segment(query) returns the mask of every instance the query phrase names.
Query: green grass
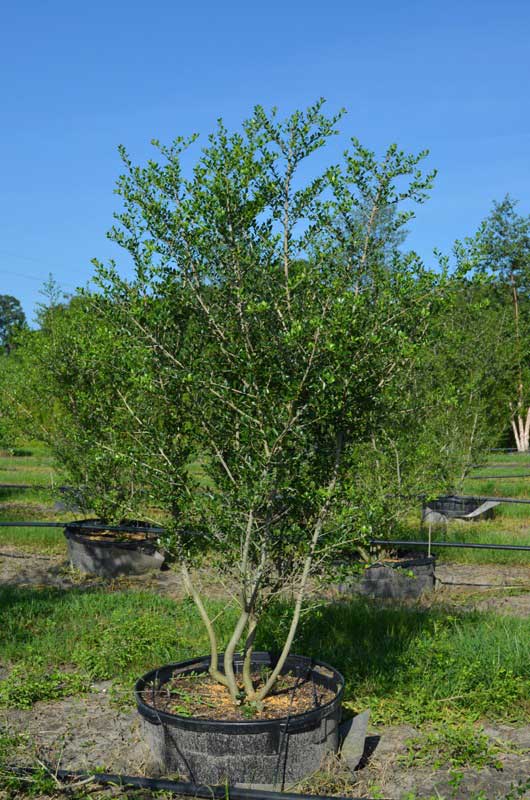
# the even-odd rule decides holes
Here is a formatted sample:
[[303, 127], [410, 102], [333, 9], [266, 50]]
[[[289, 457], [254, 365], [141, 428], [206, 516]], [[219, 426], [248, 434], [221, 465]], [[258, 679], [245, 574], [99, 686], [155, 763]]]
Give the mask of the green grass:
[[17, 450], [11, 451], [7, 451], [0, 449], [0, 482], [6, 482], [4, 479], [4, 474], [9, 473], [15, 474], [34, 473], [39, 473], [43, 476], [49, 476], [56, 471], [53, 458], [48, 448], [41, 443], [31, 443], [26, 446]]
[[[25, 484], [50, 487], [45, 489], [24, 489], [0, 488], [0, 521], [41, 521], [60, 522], [75, 518], [81, 515], [65, 511], [56, 511], [54, 507], [55, 501], [64, 499], [57, 487], [65, 483], [54, 466], [53, 459], [45, 445], [32, 442], [15, 451], [15, 455], [0, 451], [0, 484]], [[17, 528], [0, 528], [0, 547], [18, 547], [24, 550], [66, 554], [65, 540], [61, 529]]]
[[[530, 454], [504, 454], [490, 453], [486, 464], [476, 468], [472, 471], [472, 475], [477, 477], [485, 476], [483, 480], [465, 480], [462, 493], [467, 494], [524, 498], [530, 499], [530, 476], [522, 477], [524, 473], [530, 473]], [[519, 513], [530, 518], [530, 508], [520, 512], [515, 509], [524, 509], [524, 506], [511, 506], [507, 504], [501, 506], [500, 510], [503, 515], [511, 516]], [[492, 479], [486, 476], [493, 475], [500, 476]]]
[[[499, 517], [483, 522], [468, 522], [454, 519], [447, 525], [437, 525], [432, 527], [432, 541], [496, 544], [530, 545], [530, 525], [522, 518]], [[530, 551], [499, 551], [443, 547], [439, 548], [433, 547], [432, 551], [440, 562], [517, 565], [530, 567]], [[409, 520], [400, 537], [417, 541], [428, 541], [428, 526], [421, 527], [419, 520]]]
[[[420, 724], [428, 720], [528, 720], [530, 709], [530, 621], [476, 613], [446, 615], [445, 611], [382, 607], [359, 600], [345, 603], [317, 605], [303, 619], [292, 651], [319, 658], [336, 666], [346, 676], [346, 707], [356, 711], [369, 707], [375, 722]], [[188, 601], [176, 602], [151, 593], [67, 590], [0, 589], [0, 660], [12, 670], [0, 686], [0, 704], [9, 707], [84, 691], [92, 681], [110, 679], [129, 698], [135, 678], [152, 667], [207, 653], [207, 640], [194, 606]], [[260, 630], [256, 647], [275, 650], [282, 645], [292, 608], [278, 604]], [[221, 641], [226, 641], [236, 610], [220, 602], [209, 602], [210, 611], [217, 616]]]
[[[448, 526], [434, 526], [432, 538], [447, 541], [490, 544], [530, 545], [530, 505], [520, 504], [501, 503], [496, 507], [494, 519], [485, 521], [469, 522], [456, 520], [449, 522]], [[443, 548], [433, 549], [438, 559], [445, 562], [492, 564], [510, 564], [530, 567], [530, 552], [474, 550]], [[465, 481], [461, 493], [475, 496], [510, 497], [530, 500], [530, 476], [526, 478], [501, 478]], [[473, 470], [473, 475], [519, 475], [523, 472], [530, 472], [530, 454], [500, 453], [490, 453], [486, 464]], [[412, 515], [407, 522], [404, 536], [415, 540], [428, 538], [426, 528], [420, 528], [419, 515]]]
[[499, 479], [486, 479], [479, 481], [474, 480], [472, 481], [468, 480], [464, 482], [461, 494], [481, 496], [510, 497], [524, 499], [530, 499], [530, 478], [518, 479], [519, 480], [497, 478]]
[[513, 452], [509, 453], [495, 452], [490, 452], [486, 460], [488, 464], [521, 464], [530, 465], [530, 453], [521, 453]]
[[[61, 528], [0, 527], [0, 552], [3, 547], [16, 547], [26, 551], [49, 553], [66, 553], [65, 539]], [[63, 511], [55, 511], [49, 499], [45, 505], [34, 497], [7, 501], [3, 499], [0, 491], [0, 521], [51, 521], [60, 522], [75, 518], [76, 514]]]
[[530, 621], [511, 618], [502, 619], [490, 614], [449, 614], [443, 609], [425, 611], [396, 607], [381, 607], [371, 603], [353, 601], [345, 604], [322, 606], [305, 619], [296, 644], [300, 651], [327, 659], [341, 670], [346, 678], [346, 705], [357, 711], [370, 707], [373, 722], [422, 724], [426, 721], [480, 718], [526, 720], [530, 719]]

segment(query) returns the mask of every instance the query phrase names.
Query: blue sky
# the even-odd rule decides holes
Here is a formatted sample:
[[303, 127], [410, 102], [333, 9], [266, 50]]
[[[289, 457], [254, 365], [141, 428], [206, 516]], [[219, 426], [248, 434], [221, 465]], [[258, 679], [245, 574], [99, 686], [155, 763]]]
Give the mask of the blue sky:
[[4, 3], [0, 25], [0, 221], [0, 292], [19, 296], [30, 319], [42, 284], [51, 271], [66, 291], [86, 282], [92, 273], [90, 258], [116, 256], [126, 273], [127, 262], [104, 237], [119, 202], [112, 189], [120, 168], [116, 147], [123, 142], [137, 161], [150, 156], [150, 138], [168, 141], [177, 134], [208, 133], [220, 115], [233, 128], [259, 103], [289, 111], [326, 96], [329, 110], [345, 106], [349, 113], [342, 123], [341, 149], [351, 134], [378, 152], [393, 141], [409, 151], [430, 148], [429, 165], [440, 170], [430, 201], [418, 211], [407, 242], [430, 264], [435, 246], [448, 252], [454, 239], [473, 232], [494, 201], [508, 192], [520, 200], [520, 212], [530, 212], [530, 4], [525, 0], [460, 0], [412, 2], [301, 2], [170, 2], [35, 2]]

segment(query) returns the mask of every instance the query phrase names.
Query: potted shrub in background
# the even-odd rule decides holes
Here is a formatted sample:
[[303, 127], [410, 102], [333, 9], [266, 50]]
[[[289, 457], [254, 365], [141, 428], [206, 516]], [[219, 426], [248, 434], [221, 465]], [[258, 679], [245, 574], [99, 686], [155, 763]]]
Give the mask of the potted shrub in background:
[[[59, 296], [51, 283], [49, 305], [41, 308], [38, 330], [24, 332], [12, 357], [13, 367], [2, 386], [5, 407], [9, 409], [11, 427], [20, 435], [37, 438], [49, 445], [65, 481], [72, 486], [78, 512], [83, 510], [90, 518], [65, 524], [70, 563], [82, 571], [109, 577], [125, 574], [137, 574], [161, 567], [165, 560], [165, 551], [157, 529], [165, 520], [163, 483], [157, 480], [157, 498], [152, 495], [151, 476], [158, 471], [158, 461], [162, 458], [173, 466], [164, 470], [164, 479], [170, 488], [172, 516], [178, 516], [179, 500], [173, 473], [184, 473], [189, 454], [179, 406], [166, 390], [161, 396], [156, 385], [160, 366], [141, 337], [129, 338], [119, 324], [117, 309], [109, 309], [103, 297], [88, 293], [68, 299]], [[150, 420], [150, 430], [156, 437], [156, 454], [150, 442], [147, 448], [134, 417], [139, 415]], [[124, 527], [147, 528], [147, 532], [107, 530], [120, 525]], [[157, 313], [143, 303], [144, 317]]]
[[[423, 328], [421, 343], [399, 381], [389, 381], [381, 390], [381, 401], [386, 413], [373, 425], [369, 440], [359, 445], [356, 470], [350, 475], [351, 510], [356, 517], [356, 525], [366, 531], [367, 538], [387, 540], [387, 544], [363, 549], [344, 549], [339, 588], [374, 596], [398, 599], [416, 597], [435, 588], [435, 563], [429, 547], [426, 554], [416, 547], [392, 547], [392, 540], [426, 540], [427, 534], [421, 523], [420, 510], [422, 501], [463, 483], [472, 467], [484, 459], [491, 440], [501, 437], [504, 424], [505, 397], [510, 385], [503, 376], [504, 355], [507, 346], [505, 314], [485, 302], [483, 281], [466, 277], [463, 270], [458, 271], [425, 293], [424, 306], [414, 324]], [[471, 498], [469, 511], [481, 504]], [[467, 506], [468, 501], [459, 501], [458, 506]]]

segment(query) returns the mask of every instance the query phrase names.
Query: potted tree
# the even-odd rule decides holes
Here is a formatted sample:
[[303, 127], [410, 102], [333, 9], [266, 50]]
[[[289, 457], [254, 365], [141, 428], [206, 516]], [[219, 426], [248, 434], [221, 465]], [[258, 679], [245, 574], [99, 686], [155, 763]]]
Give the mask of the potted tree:
[[[400, 380], [422, 339], [413, 323], [426, 289], [434, 281], [413, 258], [394, 252], [393, 271], [385, 270], [380, 250], [388, 244], [377, 225], [383, 211], [407, 200], [422, 202], [433, 178], [417, 168], [424, 154], [409, 157], [392, 145], [381, 162], [354, 141], [342, 165], [327, 168], [311, 180], [303, 179], [305, 158], [321, 149], [335, 132], [340, 115], [325, 117], [321, 102], [282, 121], [258, 106], [239, 134], [229, 134], [221, 122], [188, 178], [184, 175], [180, 155], [192, 142], [180, 139], [160, 150], [165, 162], [136, 167], [122, 148], [125, 171], [117, 186], [125, 205], [110, 236], [131, 253], [136, 267], [134, 296], [148, 297], [166, 321], [146, 320], [114, 268], [98, 264], [98, 279], [110, 306], [119, 306], [123, 325], [151, 343], [151, 353], [163, 358], [169, 379], [182, 387], [187, 409], [186, 424], [202, 469], [173, 483], [189, 515], [201, 521], [211, 569], [219, 570], [240, 612], [222, 653], [216, 630], [193, 574], [193, 540], [173, 528], [172, 545], [184, 581], [207, 631], [210, 653], [185, 663], [160, 666], [138, 680], [135, 697], [161, 771], [177, 771], [197, 782], [216, 783], [223, 781], [267, 784], [293, 782], [315, 767], [326, 752], [337, 748], [343, 677], [314, 654], [292, 655], [297, 628], [314, 575], [335, 550], [363, 533], [350, 528], [350, 475], [355, 471], [359, 442], [366, 441], [383, 413], [381, 387]], [[268, 607], [279, 598], [292, 598], [292, 614], [278, 653], [255, 651]], [[194, 335], [183, 338], [179, 318], [184, 312]], [[395, 231], [409, 218], [396, 212], [391, 218]], [[154, 416], [138, 422], [148, 438]], [[159, 459], [161, 482], [167, 465]]]
[[[428, 500], [462, 485], [472, 467], [483, 459], [492, 440], [500, 436], [503, 429], [507, 382], [503, 374], [506, 321], [489, 303], [482, 280], [469, 280], [458, 269], [444, 280], [434, 282], [430, 291], [426, 288], [420, 324], [424, 326], [421, 345], [416, 347], [414, 360], [398, 382], [390, 382], [382, 390], [385, 415], [372, 430], [370, 441], [362, 444], [351, 490], [360, 519], [372, 538], [388, 540], [390, 544], [350, 553], [351, 572], [343, 570], [340, 588], [379, 597], [406, 598], [417, 597], [435, 587], [435, 561], [430, 551], [425, 555], [417, 548], [402, 549], [391, 546], [392, 540], [417, 539], [420, 499], [424, 499], [429, 509], [450, 510], [450, 516], [471, 512], [484, 502], [476, 498], [441, 498], [441, 502]], [[434, 514], [425, 515], [425, 504], [422, 519], [431, 526]], [[426, 532], [420, 527], [420, 538], [426, 539]]]
[[[157, 461], [145, 444], [134, 418], [139, 414], [151, 420], [151, 430], [157, 430], [158, 461], [161, 456], [172, 460], [174, 473], [184, 469], [188, 451], [175, 402], [168, 413], [154, 419], [153, 394], [156, 390], [152, 370], [159, 368], [139, 335], [132, 343], [120, 326], [118, 310], [109, 308], [103, 297], [87, 293], [68, 299], [59, 297], [51, 285], [51, 302], [40, 310], [38, 330], [24, 333], [13, 356], [16, 361], [9, 380], [2, 387], [13, 425], [21, 434], [39, 439], [49, 444], [66, 482], [76, 488], [72, 494], [77, 510], [90, 513], [90, 518], [65, 523], [65, 531], [70, 562], [81, 571], [111, 577], [160, 569], [166, 557], [157, 523], [164, 522], [164, 510], [154, 504], [149, 477], [157, 470]], [[172, 490], [173, 510], [178, 506], [177, 492]], [[142, 311], [146, 317], [157, 312], [148, 306]], [[173, 482], [172, 472], [166, 468], [167, 482]], [[160, 412], [161, 404], [159, 400], [155, 411]]]

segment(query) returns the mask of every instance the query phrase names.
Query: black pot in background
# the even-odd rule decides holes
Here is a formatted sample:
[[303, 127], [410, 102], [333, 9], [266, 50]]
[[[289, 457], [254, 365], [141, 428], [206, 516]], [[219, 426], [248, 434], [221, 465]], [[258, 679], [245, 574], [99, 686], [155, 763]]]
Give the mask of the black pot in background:
[[342, 581], [337, 587], [339, 592], [343, 593], [358, 594], [374, 598], [389, 599], [416, 599], [425, 593], [433, 591], [435, 586], [435, 556], [412, 556], [392, 561], [387, 561], [383, 559], [379, 562], [371, 565], [362, 571], [353, 573]]
[[423, 522], [433, 524], [445, 523], [451, 519], [458, 519], [478, 521], [486, 519], [490, 519], [494, 517], [494, 507], [499, 503], [491, 502], [485, 502], [483, 498], [469, 497], [463, 497], [452, 495], [447, 495], [430, 500], [423, 504], [422, 513], [422, 518]]
[[[94, 526], [106, 525], [104, 521], [97, 519], [90, 519], [66, 523], [64, 533], [67, 540], [69, 558], [71, 565], [83, 572], [109, 578], [125, 575], [134, 575], [160, 569], [166, 557], [159, 548], [156, 537], [146, 535], [143, 540], [122, 540], [110, 537], [100, 540], [91, 539], [87, 534], [96, 533]], [[126, 527], [158, 527], [144, 522], [127, 520]]]
[[[281, 673], [292, 672], [316, 685], [332, 689], [335, 693], [333, 701], [302, 714], [271, 720], [221, 721], [179, 716], [158, 710], [143, 698], [143, 691], [155, 682], [159, 686], [169, 681], [176, 672], [183, 674], [208, 672], [211, 657], [197, 658], [189, 661], [167, 665], [146, 674], [135, 685], [136, 700], [157, 769], [163, 774], [175, 773], [195, 783], [213, 785], [226, 783], [251, 785], [262, 787], [281, 787], [297, 782], [317, 769], [326, 754], [337, 751], [339, 743], [339, 728], [344, 681], [340, 673], [325, 663], [298, 656], [290, 655]], [[253, 668], [275, 666], [275, 658], [268, 652], [256, 652], [253, 656]], [[241, 655], [235, 655], [234, 666], [236, 672], [241, 672], [243, 660]]]

